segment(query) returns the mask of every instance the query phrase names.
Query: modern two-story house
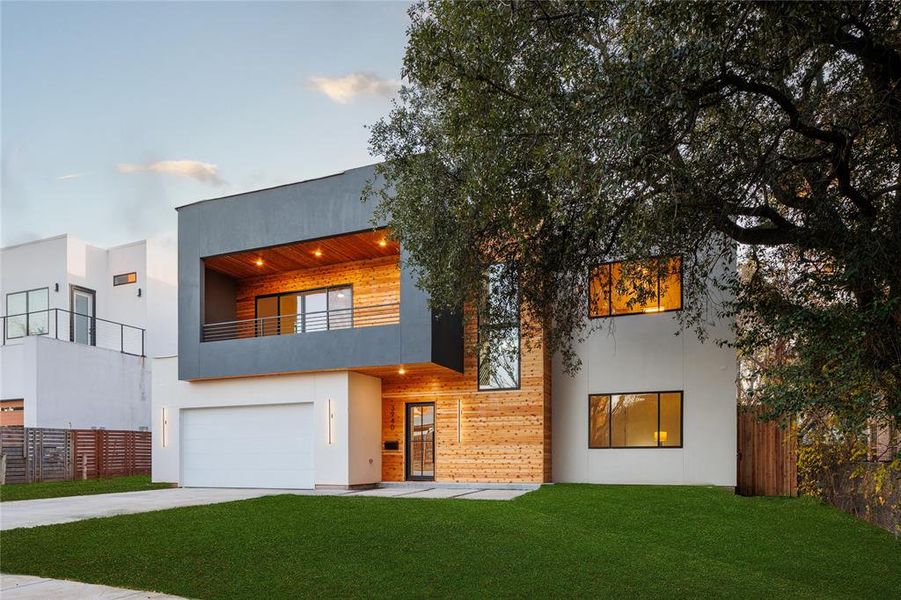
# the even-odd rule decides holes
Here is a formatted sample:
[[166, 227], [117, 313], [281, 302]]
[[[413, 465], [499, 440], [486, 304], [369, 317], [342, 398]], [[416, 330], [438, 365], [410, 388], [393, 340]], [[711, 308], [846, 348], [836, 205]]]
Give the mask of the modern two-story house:
[[[584, 318], [617, 319], [614, 332], [595, 331], [578, 349], [584, 368], [575, 376], [564, 375], [559, 362], [540, 344], [529, 344], [517, 313], [499, 331], [481, 332], [477, 320], [432, 313], [405, 260], [405, 250], [392, 240], [384, 226], [373, 225], [374, 203], [360, 200], [365, 183], [375, 175], [371, 166], [323, 178], [191, 204], [179, 209], [178, 356], [153, 361], [153, 479], [188, 486], [306, 488], [330, 486], [351, 487], [403, 481], [524, 483], [569, 482], [735, 484], [736, 432], [735, 353], [711, 343], [703, 344], [691, 335], [674, 336], [679, 326], [673, 312], [681, 309], [681, 259], [668, 256], [673, 271], [655, 298], [637, 307], [614, 293], [618, 264], [597, 266], [597, 293]], [[725, 322], [712, 325], [719, 336], [729, 335]]]
[[151, 413], [149, 364], [145, 356], [174, 354], [175, 350], [176, 278], [175, 250], [159, 240], [143, 240], [109, 248], [97, 247], [70, 235], [62, 235], [0, 248], [0, 297], [3, 303], [0, 320], [0, 424], [44, 428], [99, 428], [129, 430], [149, 429]]

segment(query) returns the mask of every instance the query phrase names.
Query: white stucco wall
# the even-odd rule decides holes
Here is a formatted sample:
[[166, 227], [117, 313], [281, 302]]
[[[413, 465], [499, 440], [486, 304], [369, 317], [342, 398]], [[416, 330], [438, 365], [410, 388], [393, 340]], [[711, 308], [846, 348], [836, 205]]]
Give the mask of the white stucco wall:
[[24, 422], [26, 427], [71, 428], [84, 429], [98, 427], [109, 429], [136, 430], [150, 426], [149, 374], [142, 358], [122, 354], [118, 352], [39, 336], [30, 336], [18, 347], [22, 352], [23, 374]]
[[372, 483], [381, 481], [382, 466], [381, 461], [381, 421], [382, 415], [381, 382], [379, 378], [351, 372], [348, 379], [349, 391], [348, 397], [350, 418], [348, 422], [349, 485], [355, 485]]
[[[29, 377], [26, 370], [25, 351], [24, 343], [0, 347], [0, 400], [19, 399], [25, 399], [28, 394], [26, 390], [26, 381], [33, 381], [33, 374]], [[31, 361], [27, 365], [31, 367]]]
[[[282, 404], [310, 402], [314, 405], [314, 444], [315, 484], [323, 486], [343, 486], [379, 482], [381, 477], [380, 450], [381, 414], [380, 383], [378, 379], [346, 372], [332, 372], [186, 382], [178, 380], [177, 356], [152, 359], [153, 481], [180, 482], [180, 410], [187, 408]], [[329, 418], [330, 405], [334, 416], [330, 425]]]
[[[591, 333], [583, 343], [576, 343], [575, 349], [582, 362], [582, 369], [574, 376], [564, 375], [560, 356], [554, 357], [552, 429], [553, 480], [557, 482], [660, 484], [706, 484], [734, 487], [736, 478], [736, 355], [734, 350], [716, 345], [713, 340], [731, 338], [727, 323], [711, 321], [708, 341], [702, 344], [691, 330], [677, 335], [679, 324], [673, 313], [620, 316], [601, 320], [605, 328]], [[588, 449], [588, 395], [595, 394], [665, 391], [683, 390], [683, 448]]]

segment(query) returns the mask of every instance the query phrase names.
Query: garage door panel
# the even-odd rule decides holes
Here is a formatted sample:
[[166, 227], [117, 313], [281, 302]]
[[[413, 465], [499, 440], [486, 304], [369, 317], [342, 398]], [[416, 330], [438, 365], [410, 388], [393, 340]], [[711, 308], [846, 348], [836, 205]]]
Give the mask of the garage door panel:
[[191, 487], [253, 487], [314, 488], [313, 435], [312, 431], [313, 407], [311, 403], [292, 404], [185, 409], [181, 413], [181, 448], [182, 484]]

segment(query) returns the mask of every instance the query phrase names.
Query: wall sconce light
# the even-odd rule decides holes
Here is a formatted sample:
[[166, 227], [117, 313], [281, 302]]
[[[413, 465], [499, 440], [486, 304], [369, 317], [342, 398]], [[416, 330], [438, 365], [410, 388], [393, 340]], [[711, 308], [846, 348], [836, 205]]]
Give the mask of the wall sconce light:
[[328, 444], [330, 445], [335, 443], [335, 416], [333, 400], [329, 397], [327, 406], [328, 414]]
[[59, 292], [59, 283], [55, 283], [54, 286], [54, 290], [55, 292]]
[[142, 289], [139, 287], [137, 290], [137, 297], [142, 297]]

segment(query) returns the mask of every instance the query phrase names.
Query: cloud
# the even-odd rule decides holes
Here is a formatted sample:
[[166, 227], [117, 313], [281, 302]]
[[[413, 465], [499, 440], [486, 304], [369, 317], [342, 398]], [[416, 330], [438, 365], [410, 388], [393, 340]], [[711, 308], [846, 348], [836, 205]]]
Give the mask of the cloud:
[[79, 178], [87, 174], [88, 173], [81, 172], [80, 173], [76, 173], [68, 174], [55, 178], [59, 181]]
[[145, 164], [136, 164], [124, 163], [117, 165], [117, 170], [122, 173], [132, 174], [139, 173], [163, 173], [193, 179], [216, 186], [222, 185], [226, 182], [219, 177], [217, 165], [194, 160], [166, 160]]
[[353, 73], [342, 77], [331, 78], [327, 77], [309, 77], [308, 82], [309, 87], [324, 94], [332, 100], [340, 104], [347, 104], [359, 96], [368, 95], [378, 96], [387, 98], [393, 96], [401, 85], [399, 81], [384, 79], [368, 73]]

